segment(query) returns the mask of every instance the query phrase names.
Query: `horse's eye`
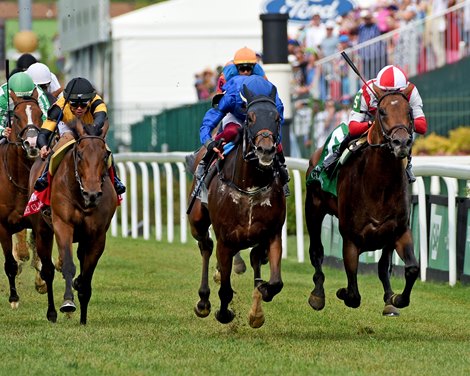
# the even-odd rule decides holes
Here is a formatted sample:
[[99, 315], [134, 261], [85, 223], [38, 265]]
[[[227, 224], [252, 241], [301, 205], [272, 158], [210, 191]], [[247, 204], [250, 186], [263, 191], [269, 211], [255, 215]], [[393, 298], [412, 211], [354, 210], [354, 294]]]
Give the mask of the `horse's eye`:
[[387, 114], [385, 110], [386, 109], [380, 108], [379, 111], [380, 116], [386, 116]]

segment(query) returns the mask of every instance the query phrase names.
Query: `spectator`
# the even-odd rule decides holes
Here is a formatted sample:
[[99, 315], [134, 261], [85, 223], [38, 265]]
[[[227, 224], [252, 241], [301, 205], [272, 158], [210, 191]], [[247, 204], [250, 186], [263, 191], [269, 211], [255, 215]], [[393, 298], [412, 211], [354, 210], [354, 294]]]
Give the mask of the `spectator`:
[[[385, 44], [381, 41], [374, 44], [361, 48], [358, 52], [362, 62], [362, 71], [364, 79], [370, 79], [375, 77], [381, 67], [385, 65], [387, 60]], [[372, 13], [368, 10], [364, 10], [360, 13], [363, 23], [359, 26], [358, 35], [358, 44], [363, 43], [381, 35], [380, 31], [373, 18]]]
[[324, 144], [328, 136], [337, 124], [335, 124], [335, 116], [336, 110], [334, 101], [330, 99], [326, 99], [324, 106], [324, 109], [316, 114], [314, 118], [314, 128], [313, 130], [314, 134], [313, 138], [315, 142], [317, 148]]
[[318, 50], [323, 40], [326, 36], [326, 28], [324, 23], [323, 25], [321, 18], [319, 14], [314, 14], [309, 25], [305, 27], [303, 31], [302, 38], [302, 44], [304, 48], [313, 48]]

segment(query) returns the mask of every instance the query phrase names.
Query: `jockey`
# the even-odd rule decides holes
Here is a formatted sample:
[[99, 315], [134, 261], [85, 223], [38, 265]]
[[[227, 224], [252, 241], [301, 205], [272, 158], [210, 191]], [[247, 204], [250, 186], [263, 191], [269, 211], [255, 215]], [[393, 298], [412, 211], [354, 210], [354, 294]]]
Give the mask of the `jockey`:
[[[207, 162], [211, 160], [215, 152], [223, 159], [222, 151], [219, 149], [222, 142], [226, 143], [235, 139], [238, 133], [239, 129], [246, 120], [246, 100], [242, 94], [244, 84], [252, 92], [254, 96], [263, 95], [269, 96], [274, 85], [267, 80], [257, 75], [247, 76], [243, 75], [239, 75], [234, 77], [224, 85], [224, 93], [217, 106], [208, 110], [203, 119], [200, 128], [200, 138], [201, 144], [205, 146], [207, 151], [197, 168], [196, 175], [198, 179], [202, 179]], [[281, 144], [279, 139], [278, 149], [276, 157], [278, 166], [279, 173], [286, 195], [288, 194], [288, 187], [286, 187], [289, 180], [289, 174], [286, 166]], [[284, 106], [276, 91], [276, 106], [280, 116], [281, 126], [284, 120], [283, 116]], [[213, 138], [211, 136], [212, 132], [223, 118], [224, 120], [217, 135]]]
[[225, 66], [218, 80], [216, 90], [216, 94], [223, 94], [223, 86], [232, 78], [238, 75], [257, 75], [266, 78], [265, 72], [261, 66], [257, 61], [258, 61], [256, 54], [254, 51], [246, 47], [237, 50], [235, 54], [233, 60], [229, 61]]
[[[64, 91], [64, 97], [58, 99], [56, 103], [50, 108], [47, 119], [42, 126], [37, 141], [41, 158], [44, 159], [51, 153], [49, 146], [49, 140], [58, 126], [59, 140], [53, 149], [55, 151], [74, 138], [73, 133], [66, 124], [77, 118], [88, 124], [92, 123], [96, 127], [102, 128], [103, 126], [108, 125], [106, 105], [102, 99], [96, 92], [91, 83], [85, 78], [78, 77], [71, 80], [67, 85]], [[48, 184], [47, 175], [50, 159], [48, 159], [43, 173], [38, 179], [35, 184], [34, 189], [40, 192], [47, 188]], [[117, 194], [123, 194], [126, 189], [125, 187], [117, 176], [114, 162], [112, 162], [112, 170], [114, 177], [114, 186]]]
[[[12, 91], [18, 97], [26, 98], [32, 96], [35, 89], [38, 91], [38, 103], [43, 113], [42, 117], [43, 121], [46, 119], [48, 110], [50, 106], [50, 103], [45, 93], [41, 88], [36, 86], [30, 76], [23, 72], [18, 72], [12, 75], [11, 75], [8, 81], [8, 87], [11, 93]], [[8, 114], [7, 110], [13, 110], [12, 105], [13, 103], [11, 99], [10, 93], [7, 93], [7, 83], [4, 83], [0, 88], [0, 131], [1, 137], [10, 137], [11, 129], [8, 123], [7, 125]], [[10, 102], [8, 106], [8, 101]]]
[[56, 77], [49, 69], [45, 64], [37, 62], [29, 66], [25, 72], [32, 78], [34, 83], [38, 86], [45, 92], [49, 99], [51, 104], [55, 102], [61, 93], [62, 89]]
[[[376, 112], [378, 100], [376, 96], [372, 91], [373, 84], [386, 92], [395, 91], [402, 91], [412, 84], [413, 89], [409, 95], [408, 100], [412, 109], [412, 114], [416, 133], [423, 134], [427, 131], [427, 122], [422, 108], [423, 104], [417, 88], [413, 84], [409, 82], [404, 72], [398, 66], [388, 65], [381, 69], [378, 74], [376, 79], [368, 80], [368, 85], [363, 85], [356, 95], [353, 102], [353, 107], [349, 119], [349, 132], [342, 141], [340, 146], [332, 153], [325, 157], [323, 163], [323, 167], [327, 172], [331, 172], [339, 159], [342, 153], [349, 143], [351, 141], [361, 136], [371, 125]], [[408, 179], [410, 183], [414, 182], [416, 179], [411, 169], [411, 156], [409, 156], [406, 171]]]

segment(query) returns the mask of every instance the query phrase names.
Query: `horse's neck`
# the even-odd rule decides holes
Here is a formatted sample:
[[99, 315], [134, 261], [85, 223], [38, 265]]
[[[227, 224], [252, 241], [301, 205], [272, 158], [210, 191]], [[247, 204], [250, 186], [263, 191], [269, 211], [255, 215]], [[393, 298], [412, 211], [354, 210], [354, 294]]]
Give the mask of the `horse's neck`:
[[232, 156], [229, 155], [223, 169], [223, 175], [225, 180], [230, 181], [239, 188], [245, 190], [262, 187], [268, 184], [270, 179], [272, 180], [272, 173], [269, 171], [265, 171], [257, 167], [257, 161], [253, 161], [245, 160], [243, 155], [244, 153], [242, 142], [237, 147]]

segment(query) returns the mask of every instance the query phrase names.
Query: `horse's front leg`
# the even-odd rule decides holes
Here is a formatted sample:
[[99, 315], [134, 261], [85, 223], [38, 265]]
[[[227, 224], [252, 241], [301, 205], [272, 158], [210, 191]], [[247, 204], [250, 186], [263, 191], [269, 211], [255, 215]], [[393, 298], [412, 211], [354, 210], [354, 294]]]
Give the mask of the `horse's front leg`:
[[13, 254], [18, 264], [18, 275], [21, 274], [22, 268], [22, 264], [27, 261], [28, 261], [30, 257], [29, 252], [27, 238], [27, 230], [25, 229], [15, 234], [16, 241], [14, 241]]
[[403, 308], [409, 306], [411, 292], [414, 284], [419, 275], [419, 266], [415, 256], [411, 230], [409, 228], [399, 239], [395, 244], [395, 248], [398, 254], [405, 264], [405, 286], [402, 294], [394, 294], [391, 298], [391, 303], [398, 308]]
[[322, 269], [322, 265], [324, 257], [324, 248], [321, 239], [321, 233], [322, 223], [326, 213], [320, 208], [318, 203], [314, 204], [319, 200], [313, 198], [314, 192], [311, 192], [312, 188], [308, 188], [305, 209], [306, 222], [310, 240], [309, 249], [309, 255], [311, 264], [314, 268], [314, 273], [313, 278], [314, 287], [309, 297], [308, 302], [313, 309], [318, 311], [323, 309], [325, 305], [325, 297], [324, 286], [325, 276]]
[[270, 267], [270, 278], [269, 282], [265, 282], [259, 285], [257, 288], [262, 294], [263, 301], [269, 302], [282, 290], [283, 286], [281, 275], [282, 242], [280, 231], [279, 233], [275, 234], [269, 245], [268, 256], [269, 263]]
[[4, 266], [5, 273], [8, 279], [10, 292], [9, 301], [12, 309], [17, 309], [19, 305], [19, 297], [17, 293], [16, 286], [16, 278], [18, 271], [18, 264], [13, 255], [12, 246], [13, 246], [12, 235], [2, 226], [0, 226], [0, 239], [5, 259]]
[[72, 244], [73, 238], [73, 226], [65, 223], [56, 216], [53, 218], [53, 226], [59, 253], [59, 258], [63, 259], [62, 273], [65, 283], [64, 299], [60, 309], [61, 312], [66, 313], [71, 313], [76, 310], [76, 306], [74, 302], [74, 297], [72, 289], [73, 278], [75, 277], [76, 269], [73, 258], [73, 248]]
[[390, 277], [392, 270], [392, 257], [394, 248], [390, 246], [386, 246], [382, 251], [382, 253], [378, 263], [378, 276], [382, 283], [384, 291], [384, 295], [383, 299], [385, 303], [383, 314], [385, 316], [398, 316], [400, 312], [397, 308], [392, 305], [391, 299], [394, 294], [390, 282]]
[[48, 320], [55, 323], [57, 320], [57, 313], [54, 302], [53, 283], [55, 272], [55, 268], [52, 261], [53, 235], [52, 231], [47, 224], [44, 223], [44, 226], [47, 226], [47, 231], [39, 233], [41, 235], [35, 235], [36, 239], [36, 243], [35, 247], [37, 251], [37, 256], [40, 260], [41, 266], [40, 273], [40, 277], [45, 283], [44, 293], [47, 291], [48, 304], [47, 315]]
[[80, 275], [73, 281], [73, 286], [77, 292], [80, 304], [80, 324], [85, 325], [87, 321], [87, 312], [92, 293], [92, 279], [94, 271], [100, 258], [104, 251], [106, 239], [106, 231], [102, 231], [99, 235], [87, 237], [90, 239], [94, 239], [93, 242], [84, 241], [80, 241], [77, 251], [80, 264]]
[[356, 308], [360, 306], [361, 301], [361, 297], [358, 289], [357, 280], [357, 276], [359, 255], [359, 251], [355, 245], [349, 240], [343, 238], [343, 258], [345, 270], [347, 275], [348, 283], [347, 288], [340, 288], [336, 294], [338, 298], [344, 301], [345, 305], [352, 308]]
[[199, 200], [197, 200], [189, 216], [189, 220], [191, 225], [191, 232], [193, 237], [198, 241], [198, 245], [202, 258], [202, 273], [200, 286], [198, 292], [200, 299], [194, 309], [196, 315], [202, 318], [206, 317], [210, 314], [211, 308], [211, 304], [209, 299], [210, 295], [210, 290], [208, 278], [209, 272], [209, 261], [213, 251], [213, 241], [210, 237], [209, 230], [210, 223], [207, 211], [203, 210]]
[[224, 245], [222, 241], [217, 241], [217, 247], [216, 252], [218, 263], [220, 268], [221, 280], [219, 292], [220, 303], [221, 303], [220, 309], [216, 313], [216, 318], [220, 323], [226, 324], [232, 321], [235, 316], [234, 312], [228, 308], [229, 303], [233, 300], [233, 291], [231, 285], [231, 276], [233, 255], [232, 250]]

